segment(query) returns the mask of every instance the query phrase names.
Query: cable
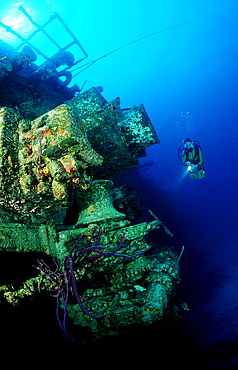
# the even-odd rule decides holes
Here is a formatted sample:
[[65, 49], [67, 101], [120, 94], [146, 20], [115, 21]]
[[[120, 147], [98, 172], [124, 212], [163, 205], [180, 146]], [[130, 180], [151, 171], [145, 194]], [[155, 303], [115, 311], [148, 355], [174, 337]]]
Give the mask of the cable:
[[95, 63], [111, 54], [116, 52], [126, 47], [131, 45], [144, 39], [169, 30], [175, 28], [180, 27], [184, 25], [192, 23], [193, 22], [185, 22], [183, 23], [169, 27], [166, 28], [152, 33], [139, 38], [121, 46], [101, 56], [95, 60], [87, 63], [72, 70], [70, 71], [73, 72], [81, 68], [84, 68], [73, 76], [73, 78], [84, 71], [84, 70], [88, 68]]

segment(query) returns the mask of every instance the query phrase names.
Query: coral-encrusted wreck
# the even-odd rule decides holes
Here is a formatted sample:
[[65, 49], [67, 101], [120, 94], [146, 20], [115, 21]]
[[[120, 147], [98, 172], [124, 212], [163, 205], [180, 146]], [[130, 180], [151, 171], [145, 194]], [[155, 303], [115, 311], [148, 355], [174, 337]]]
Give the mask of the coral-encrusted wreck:
[[[90, 330], [90, 335], [93, 339], [109, 335], [114, 335], [129, 331], [138, 326], [145, 326], [164, 320], [165, 315], [170, 309], [170, 299], [174, 286], [179, 281], [178, 270], [179, 258], [171, 248], [153, 251], [147, 243], [146, 236], [152, 230], [163, 227], [167, 231], [162, 222], [157, 219], [149, 223], [131, 224], [125, 215], [114, 208], [110, 194], [113, 184], [109, 177], [138, 165], [138, 158], [145, 155], [146, 147], [160, 142], [144, 107], [136, 106], [128, 110], [121, 109], [119, 97], [108, 103], [95, 87], [65, 101], [65, 97], [70, 95], [65, 86], [56, 78], [29, 79], [28, 75], [21, 72], [27, 67], [19, 62], [20, 67], [16, 69], [16, 60], [24, 61], [18, 53], [13, 54], [12, 49], [0, 55], [0, 70], [1, 86], [5, 86], [5, 91], [0, 98], [0, 251], [9, 252], [35, 253], [35, 261], [39, 253], [50, 256], [55, 259], [57, 265], [61, 265], [81, 233], [87, 241], [95, 230], [100, 234], [100, 246], [110, 252], [127, 236], [121, 248], [121, 254], [138, 256], [131, 259], [125, 259], [114, 256], [98, 259], [95, 265], [88, 263], [78, 276], [78, 286], [81, 293], [88, 300], [87, 311], [104, 316], [103, 320], [96, 320], [86, 315], [72, 299], [68, 307], [68, 311], [75, 324], [86, 327]], [[35, 276], [24, 282], [19, 282], [20, 289], [6, 284], [0, 287], [1, 294], [12, 304], [20, 303], [20, 298], [37, 295], [39, 289], [49, 290], [54, 281], [41, 272], [39, 275]], [[34, 59], [31, 52], [27, 49], [29, 66]], [[150, 251], [143, 254], [136, 255], [144, 249]], [[52, 99], [48, 98], [53, 89]]]

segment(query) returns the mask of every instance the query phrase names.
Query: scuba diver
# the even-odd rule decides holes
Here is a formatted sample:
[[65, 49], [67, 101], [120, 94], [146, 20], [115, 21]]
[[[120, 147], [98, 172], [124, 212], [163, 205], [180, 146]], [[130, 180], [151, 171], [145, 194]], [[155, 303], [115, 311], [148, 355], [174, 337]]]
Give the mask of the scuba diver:
[[199, 141], [195, 140], [190, 139], [192, 138], [186, 138], [183, 145], [178, 149], [178, 154], [179, 158], [184, 165], [188, 167], [187, 168], [190, 174], [190, 178], [194, 179], [199, 178], [197, 179], [201, 179], [206, 176], [205, 175], [203, 156], [202, 149], [201, 149]]

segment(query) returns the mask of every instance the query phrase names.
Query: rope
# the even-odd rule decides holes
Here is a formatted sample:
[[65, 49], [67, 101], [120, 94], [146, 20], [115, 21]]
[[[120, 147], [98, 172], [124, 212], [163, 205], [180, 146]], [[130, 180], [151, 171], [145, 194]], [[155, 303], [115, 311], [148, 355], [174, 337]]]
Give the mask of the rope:
[[193, 22], [185, 22], [183, 23], [169, 27], [166, 28], [152, 33], [139, 38], [123, 45], [105, 54], [94, 60], [76, 68], [70, 71], [73, 72], [81, 68], [84, 68], [73, 76], [73, 78], [77, 76], [77, 75], [81, 73], [95, 63], [104, 58], [118, 51], [144, 39], [151, 37], [155, 35], [169, 30], [172, 29], [183, 26], [184, 25], [192, 23]]

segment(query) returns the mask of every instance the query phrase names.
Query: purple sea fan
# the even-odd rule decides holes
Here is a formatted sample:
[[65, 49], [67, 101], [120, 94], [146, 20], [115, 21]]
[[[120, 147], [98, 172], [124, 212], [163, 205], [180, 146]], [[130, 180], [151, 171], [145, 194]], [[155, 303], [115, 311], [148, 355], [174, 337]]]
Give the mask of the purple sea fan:
[[[84, 246], [78, 247], [78, 246], [85, 236], [81, 234], [66, 256], [62, 265], [58, 265], [55, 261], [56, 267], [54, 272], [51, 271], [49, 266], [43, 261], [40, 261], [37, 267], [43, 277], [46, 277], [49, 282], [47, 290], [56, 292], [56, 314], [60, 327], [66, 336], [81, 345], [81, 343], [69, 336], [66, 327], [67, 306], [68, 304], [70, 291], [72, 293], [83, 313], [94, 319], [100, 320], [104, 318], [106, 314], [96, 315], [88, 311], [88, 298], [80, 296], [77, 286], [88, 268], [105, 257], [117, 257], [130, 259], [135, 258], [145, 253], [150, 248], [148, 247], [133, 255], [130, 255], [117, 253], [125, 242], [127, 236], [124, 236], [119, 244], [112, 252], [107, 252], [105, 247], [100, 244], [102, 232], [100, 231], [97, 237], [96, 245], [91, 245], [94, 241], [94, 231]], [[60, 300], [63, 304], [63, 316], [61, 319], [59, 312], [59, 306]]]

